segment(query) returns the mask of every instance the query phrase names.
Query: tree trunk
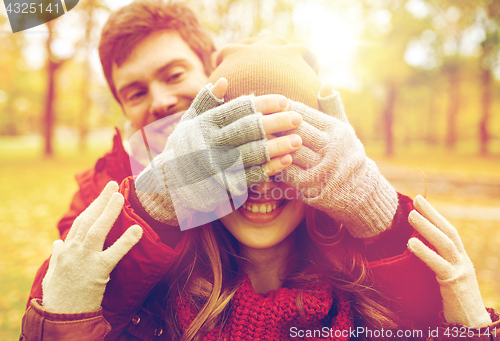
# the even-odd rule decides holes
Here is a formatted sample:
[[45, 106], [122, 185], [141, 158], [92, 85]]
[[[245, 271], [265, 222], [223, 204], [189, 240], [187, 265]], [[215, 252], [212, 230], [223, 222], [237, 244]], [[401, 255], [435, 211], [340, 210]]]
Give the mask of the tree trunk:
[[483, 68], [481, 76], [482, 90], [482, 114], [481, 119], [479, 123], [479, 132], [480, 154], [484, 156], [489, 153], [488, 147], [490, 136], [488, 129], [488, 125], [490, 117], [490, 113], [492, 98], [492, 79], [491, 72], [488, 68]]
[[[478, 128], [479, 148], [480, 155], [485, 156], [489, 154], [489, 143], [491, 136], [488, 130], [491, 115], [492, 99], [493, 90], [494, 86], [492, 77], [491, 66], [487, 61], [492, 54], [497, 49], [499, 42], [498, 32], [493, 33], [488, 33], [482, 44], [482, 49], [483, 51], [480, 60], [481, 75], [482, 97], [481, 105], [482, 109], [482, 113]], [[492, 1], [487, 5], [488, 17], [491, 18], [497, 18], [500, 13], [500, 3], [497, 1]]]
[[[78, 126], [79, 136], [78, 145], [80, 153], [83, 154], [87, 151], [87, 139], [89, 130], [88, 127], [88, 122], [87, 118], [90, 111], [91, 101], [88, 94], [89, 92], [89, 87], [87, 81], [83, 80], [81, 91], [81, 96], [82, 100], [79, 121], [79, 128]], [[86, 73], [84, 74], [89, 75], [90, 71], [88, 67], [83, 67]]]
[[458, 67], [453, 66], [448, 69], [449, 93], [448, 91], [449, 99], [447, 122], [446, 147], [450, 150], [455, 148], [456, 143], [457, 139], [457, 118], [459, 111], [460, 102], [459, 85], [459, 74]]
[[54, 112], [56, 72], [60, 64], [55, 61], [50, 47], [53, 40], [53, 33], [52, 22], [47, 23], [49, 34], [46, 42], [47, 56], [47, 89], [43, 119], [45, 147], [44, 150], [44, 156], [50, 158], [54, 156], [53, 143], [53, 134], [55, 118]]
[[434, 146], [437, 144], [438, 140], [436, 132], [437, 110], [436, 96], [437, 92], [437, 87], [433, 87], [431, 91], [429, 102], [429, 107], [427, 127], [427, 131], [425, 139], [430, 146]]
[[[89, 58], [87, 58], [84, 63], [83, 69], [84, 79], [82, 80], [81, 93], [81, 97], [82, 103], [79, 118], [79, 150], [81, 154], [85, 153], [87, 149], [87, 140], [89, 128], [88, 125], [88, 118], [92, 103], [89, 94], [89, 83], [91, 80], [91, 74], [92, 72]], [[86, 52], [86, 55], [90, 55], [91, 33], [94, 25], [93, 16], [95, 5], [94, 1], [88, 1], [86, 15], [87, 13], [86, 34], [83, 44], [83, 48]]]
[[386, 103], [385, 107], [383, 111], [383, 126], [385, 145], [385, 155], [388, 157], [392, 157], [394, 154], [394, 136], [393, 132], [394, 114], [394, 109], [397, 92], [395, 82], [388, 82], [388, 91]]

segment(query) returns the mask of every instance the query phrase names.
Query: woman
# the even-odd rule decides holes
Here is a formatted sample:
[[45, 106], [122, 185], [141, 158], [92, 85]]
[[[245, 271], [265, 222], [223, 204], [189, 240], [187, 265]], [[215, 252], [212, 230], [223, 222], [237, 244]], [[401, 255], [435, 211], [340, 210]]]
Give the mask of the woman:
[[[322, 92], [319, 106], [315, 95], [321, 90], [314, 71], [315, 59], [306, 49], [273, 36], [228, 46], [220, 52], [213, 81], [224, 75], [230, 82], [221, 80], [200, 93], [169, 139], [164, 152], [134, 181], [127, 178], [120, 190], [128, 200], [118, 217], [123, 200], [112, 184], [75, 224], [66, 241], [55, 244], [51, 265], [44, 281], [43, 307], [34, 301], [23, 322], [23, 335], [30, 335], [35, 326], [46, 325], [44, 335], [58, 333], [84, 335], [93, 339], [127, 339], [236, 340], [309, 338], [316, 339], [383, 338], [382, 330], [410, 328], [422, 331], [416, 338], [428, 338], [428, 329], [440, 326], [437, 314], [441, 307], [438, 288], [445, 298], [444, 313], [447, 322], [468, 323], [468, 327], [486, 326], [499, 316], [486, 311], [477, 294], [464, 298], [452, 290], [443, 290], [449, 283], [438, 285], [432, 272], [405, 248], [410, 235], [420, 237], [407, 222], [412, 206], [411, 200], [396, 193], [366, 156], [362, 146], [347, 122], [338, 94]], [[451, 269], [428, 253], [425, 244], [413, 239], [409, 246], [443, 279], [452, 278], [455, 270], [463, 271], [457, 282], [463, 287], [476, 281], [463, 253], [458, 240], [425, 202], [418, 199], [416, 203], [421, 213], [446, 233], [445, 238], [433, 238], [436, 233], [420, 215], [412, 212], [410, 223], [433, 240], [440, 254], [452, 264]], [[252, 97], [239, 98], [251, 92], [256, 94], [279, 93], [290, 99], [289, 109], [301, 115], [298, 123], [288, 112], [273, 114], [286, 118], [284, 126], [264, 127], [265, 117], [258, 113]], [[219, 219], [187, 231], [175, 249], [166, 246], [157, 235], [162, 223], [178, 223], [191, 228], [214, 217]], [[237, 150], [243, 167], [235, 169], [213, 156], [213, 146], [228, 146]], [[213, 167], [208, 177], [192, 166], [193, 162]], [[236, 210], [228, 214], [224, 206], [229, 191]], [[247, 200], [238, 208], [237, 195], [245, 196], [246, 185], [250, 186]], [[53, 319], [72, 322], [61, 333], [61, 324], [52, 323]], [[114, 245], [102, 252], [104, 237], [116, 219], [104, 246]], [[237, 99], [221, 106], [218, 98], [225, 94], [225, 100]], [[219, 109], [231, 103], [231, 116]], [[242, 171], [246, 183], [242, 191], [239, 175]], [[454, 255], [448, 241], [455, 245], [460, 257]], [[123, 259], [113, 271], [107, 287], [108, 275], [123, 255]], [[446, 302], [468, 302], [460, 306]], [[280, 178], [272, 176], [283, 169]], [[363, 332], [351, 333], [363, 326]], [[99, 309], [102, 304], [105, 321]]]

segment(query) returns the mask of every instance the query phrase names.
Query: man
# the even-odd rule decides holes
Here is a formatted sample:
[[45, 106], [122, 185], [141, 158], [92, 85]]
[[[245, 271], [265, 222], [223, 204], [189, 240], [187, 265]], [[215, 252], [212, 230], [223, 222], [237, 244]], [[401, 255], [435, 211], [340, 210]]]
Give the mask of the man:
[[[201, 88], [207, 83], [208, 77], [213, 69], [212, 54], [216, 49], [208, 32], [201, 26], [192, 10], [182, 3], [178, 2], [167, 3], [159, 1], [141, 1], [135, 2], [112, 13], [102, 32], [99, 48], [101, 62], [108, 85], [134, 130], [138, 130], [159, 119], [186, 110]], [[130, 158], [123, 145], [121, 136], [118, 129], [113, 139], [113, 149], [99, 159], [94, 167], [76, 175], [79, 189], [74, 196], [69, 210], [57, 224], [61, 238], [65, 238], [74, 221], [98, 196], [108, 182], [113, 180], [119, 183], [132, 174], [131, 163], [137, 162]], [[33, 298], [42, 296], [41, 283], [48, 266], [48, 259], [37, 272], [28, 303]], [[174, 247], [182, 235], [178, 228], [164, 229], [162, 239], [169, 240]]]

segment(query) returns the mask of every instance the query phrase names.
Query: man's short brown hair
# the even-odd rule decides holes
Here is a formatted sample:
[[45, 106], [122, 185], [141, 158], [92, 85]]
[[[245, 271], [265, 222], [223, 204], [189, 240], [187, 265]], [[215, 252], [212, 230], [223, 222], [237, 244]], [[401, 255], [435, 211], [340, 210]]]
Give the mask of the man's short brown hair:
[[140, 0], [132, 3], [111, 14], [109, 19], [103, 29], [99, 46], [100, 59], [107, 82], [116, 100], [120, 102], [113, 82], [112, 75], [113, 64], [120, 66], [125, 62], [137, 45], [151, 34], [156, 32], [169, 30], [178, 32], [181, 37], [200, 59], [204, 67], [205, 72], [208, 77], [213, 70], [212, 59], [212, 53], [216, 50], [212, 38], [198, 21], [193, 11], [184, 4], [176, 1], [148, 0]]

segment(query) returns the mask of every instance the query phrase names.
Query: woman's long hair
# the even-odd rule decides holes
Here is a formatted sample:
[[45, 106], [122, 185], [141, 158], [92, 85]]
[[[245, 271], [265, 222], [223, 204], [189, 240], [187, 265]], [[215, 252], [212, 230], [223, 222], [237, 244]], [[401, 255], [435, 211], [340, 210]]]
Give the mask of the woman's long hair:
[[[231, 307], [231, 299], [241, 284], [243, 275], [242, 258], [238, 252], [238, 243], [219, 220], [186, 232], [186, 242], [178, 258], [165, 277], [153, 290], [146, 305], [148, 310], [165, 321], [167, 330], [171, 339], [184, 341], [199, 340], [208, 332], [218, 325], [223, 326]], [[322, 212], [307, 206], [306, 218], [296, 229], [296, 252], [289, 262], [289, 272], [282, 285], [300, 289], [308, 283], [321, 279], [330, 285], [334, 293], [344, 295], [351, 303], [356, 325], [373, 329], [396, 329], [397, 325], [397, 316], [384, 305], [386, 299], [375, 290], [366, 259], [360, 250], [363, 246], [363, 242], [350, 236], [341, 225], [336, 225], [333, 219]], [[194, 307], [198, 313], [184, 333], [179, 329], [179, 317], [177, 311], [179, 304]], [[299, 290], [296, 301], [300, 316], [305, 316]]]

